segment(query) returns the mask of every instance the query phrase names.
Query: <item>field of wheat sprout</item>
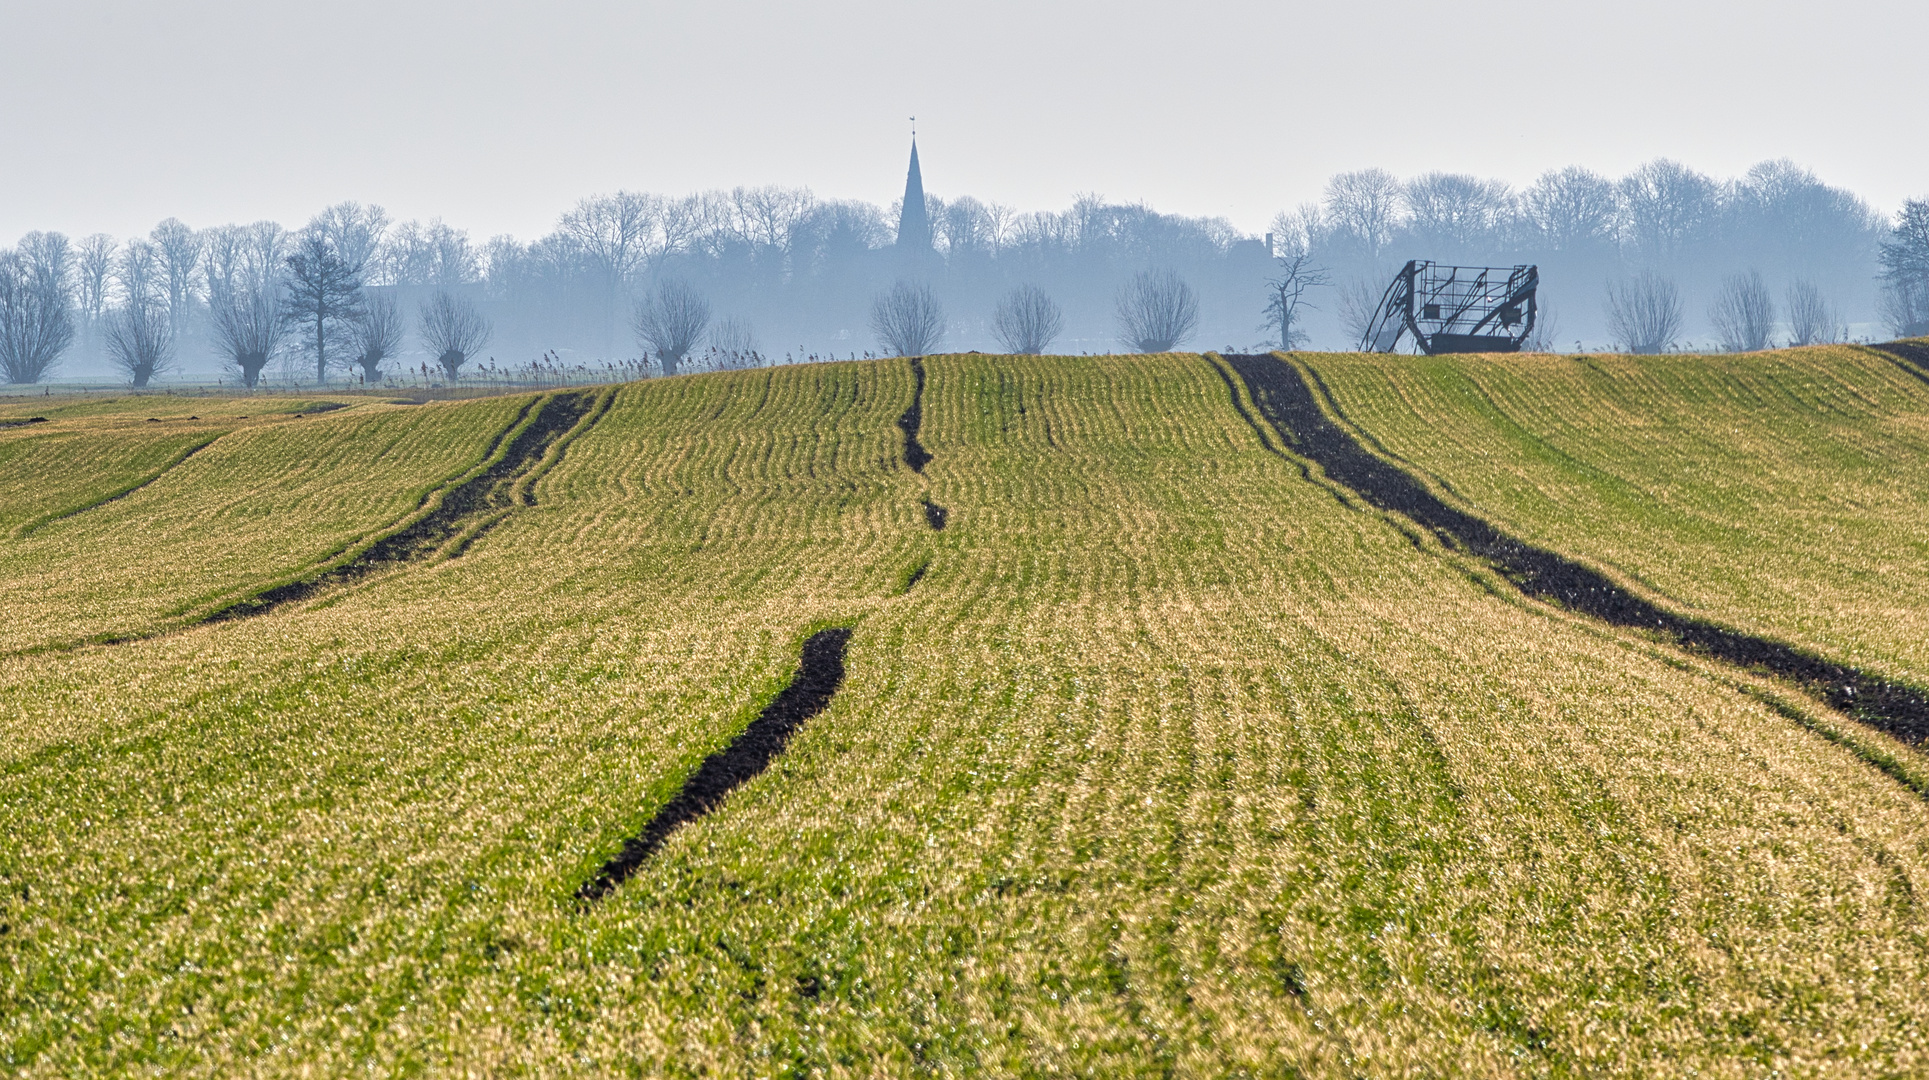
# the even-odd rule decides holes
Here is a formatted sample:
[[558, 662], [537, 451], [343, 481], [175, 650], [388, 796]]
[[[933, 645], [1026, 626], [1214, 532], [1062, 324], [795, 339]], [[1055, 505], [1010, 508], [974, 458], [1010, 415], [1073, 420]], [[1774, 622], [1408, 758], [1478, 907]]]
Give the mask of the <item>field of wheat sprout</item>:
[[[794, 366], [421, 406], [352, 399], [263, 417], [236, 402], [90, 409], [0, 431], [0, 597], [0, 1060], [15, 1075], [1265, 1076], [1907, 1076], [1929, 1071], [1929, 759], [1788, 682], [1524, 595], [1490, 565], [1353, 493], [1292, 447], [1227, 359], [1194, 355], [1052, 358], [967, 355]], [[1911, 482], [1881, 483], [1875, 460], [1913, 476], [1929, 393], [1846, 350], [1715, 359], [1408, 361], [1380, 373], [1353, 357], [1253, 358], [1317, 373], [1353, 431], [1452, 499], [1695, 610], [1918, 679], [1913, 583], [1866, 596], [1853, 560], [1912, 583]], [[849, 630], [836, 683], [766, 763], [601, 890], [598, 876], [785, 694], [825, 631]], [[1532, 402], [1521, 420], [1462, 385]], [[1885, 626], [1855, 628], [1883, 603], [1901, 612]], [[1836, 549], [1814, 542], [1821, 521], [1848, 533]]]

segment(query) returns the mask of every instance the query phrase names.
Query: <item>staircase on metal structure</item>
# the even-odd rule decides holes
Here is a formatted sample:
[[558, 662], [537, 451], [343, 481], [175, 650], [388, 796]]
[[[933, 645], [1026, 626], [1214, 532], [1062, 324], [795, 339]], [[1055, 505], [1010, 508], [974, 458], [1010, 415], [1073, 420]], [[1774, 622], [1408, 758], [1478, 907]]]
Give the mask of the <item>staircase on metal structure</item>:
[[1408, 262], [1389, 285], [1361, 341], [1360, 352], [1392, 353], [1408, 334], [1425, 354], [1485, 352], [1517, 352], [1532, 333], [1536, 316], [1538, 269], [1533, 264], [1507, 268], [1450, 266], [1417, 260]]

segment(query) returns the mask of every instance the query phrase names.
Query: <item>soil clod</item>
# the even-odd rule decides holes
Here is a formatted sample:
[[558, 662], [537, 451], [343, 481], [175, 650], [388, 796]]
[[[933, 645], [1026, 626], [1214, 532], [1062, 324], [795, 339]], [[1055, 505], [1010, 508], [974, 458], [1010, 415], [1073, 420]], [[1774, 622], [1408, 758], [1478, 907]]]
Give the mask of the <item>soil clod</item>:
[[848, 628], [834, 628], [816, 632], [804, 643], [799, 667], [791, 682], [763, 709], [759, 716], [725, 747], [706, 758], [679, 791], [636, 836], [625, 842], [623, 849], [576, 892], [579, 900], [590, 901], [602, 898], [634, 874], [677, 828], [718, 808], [732, 790], [763, 772], [804, 722], [826, 709], [844, 677], [844, 654], [852, 631]]
[[1328, 477], [1379, 509], [1400, 513], [1437, 534], [1443, 541], [1485, 560], [1527, 595], [1618, 626], [1654, 631], [1687, 650], [1747, 669], [1758, 669], [1794, 681], [1833, 707], [1899, 739], [1917, 745], [1929, 740], [1929, 690], [1887, 680], [1807, 653], [1789, 645], [1676, 614], [1635, 595], [1600, 572], [1558, 554], [1511, 537], [1484, 520], [1445, 503], [1413, 477], [1371, 453], [1321, 411], [1313, 389], [1297, 368], [1270, 355], [1225, 355], [1224, 360], [1243, 381], [1257, 407], [1286, 446], [1320, 465]]
[[943, 531], [946, 527], [948, 516], [948, 509], [932, 502], [927, 498], [922, 502], [926, 522], [933, 531]]

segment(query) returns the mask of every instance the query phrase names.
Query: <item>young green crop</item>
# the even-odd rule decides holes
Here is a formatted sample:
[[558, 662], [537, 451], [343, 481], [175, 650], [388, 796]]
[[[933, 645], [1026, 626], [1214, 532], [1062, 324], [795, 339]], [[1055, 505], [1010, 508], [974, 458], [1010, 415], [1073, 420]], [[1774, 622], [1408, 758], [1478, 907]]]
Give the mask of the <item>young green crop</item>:
[[[635, 383], [533, 485], [533, 498], [457, 558], [413, 566], [266, 616], [110, 646], [0, 659], [0, 1059], [23, 1076], [126, 1072], [741, 1075], [1598, 1075], [1913, 1072], [1925, 1065], [1929, 805], [1813, 726], [1847, 723], [1789, 691], [1520, 600], [1478, 569], [1345, 500], [1262, 443], [1209, 358], [929, 357], [919, 439], [934, 457], [920, 475], [900, 459], [912, 375], [903, 361], [804, 366]], [[812, 628], [854, 626], [843, 689], [771, 765], [593, 906], [573, 891], [778, 689]], [[501, 414], [478, 402], [423, 412], [474, 455]], [[400, 483], [340, 481], [373, 501]], [[926, 524], [924, 499], [948, 509], [942, 533]]]
[[1303, 355], [1300, 362], [1319, 377], [1340, 416], [1443, 495], [1520, 537], [1596, 563], [1681, 612], [1780, 640], [1921, 686], [1929, 680], [1929, 385], [1892, 357], [1859, 347], [1834, 346], [1739, 355], [1389, 357]]

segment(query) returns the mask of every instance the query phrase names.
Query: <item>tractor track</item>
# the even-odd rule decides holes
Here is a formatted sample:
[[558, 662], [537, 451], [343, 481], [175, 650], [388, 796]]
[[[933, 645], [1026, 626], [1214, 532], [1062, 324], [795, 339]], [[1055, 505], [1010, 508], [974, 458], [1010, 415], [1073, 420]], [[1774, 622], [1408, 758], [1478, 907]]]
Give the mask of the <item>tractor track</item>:
[[[485, 461], [509, 438], [509, 444], [500, 457], [478, 474], [445, 490], [441, 501], [427, 513], [375, 541], [351, 559], [313, 575], [262, 590], [215, 611], [202, 622], [222, 622], [263, 614], [282, 606], [303, 600], [333, 586], [349, 583], [388, 566], [425, 559], [461, 538], [451, 557], [458, 554], [517, 505], [534, 505], [527, 489], [552, 446], [584, 423], [600, 418], [599, 404], [608, 404], [601, 396], [588, 393], [565, 393], [531, 402], [494, 440], [485, 454]], [[519, 431], [515, 429], [535, 409], [535, 417]]]
[[134, 483], [86, 504], [32, 521], [16, 530], [15, 537], [24, 539], [42, 528], [101, 508], [134, 494], [159, 481], [196, 454], [212, 445], [227, 433], [218, 433], [190, 445], [158, 469]]
[[764, 771], [803, 724], [827, 708], [843, 681], [845, 651], [852, 632], [848, 626], [817, 631], [803, 644], [799, 667], [792, 679], [746, 728], [723, 748], [709, 755], [685, 781], [680, 791], [575, 893], [580, 902], [600, 900], [636, 873], [676, 829], [719, 808], [731, 791]]
[[[1688, 651], [1744, 669], [1765, 671], [1798, 684], [1828, 705], [1908, 744], [1929, 742], [1929, 692], [1803, 651], [1790, 645], [1677, 614], [1636, 595], [1601, 572], [1559, 554], [1512, 537], [1485, 520], [1445, 503], [1409, 474], [1373, 454], [1321, 410], [1319, 396], [1339, 412], [1322, 384], [1317, 391], [1297, 367], [1272, 355], [1224, 355], [1222, 361], [1244, 384], [1251, 398], [1283, 446], [1319, 465], [1329, 479], [1378, 509], [1401, 514], [1438, 536], [1443, 542], [1487, 562], [1527, 596], [1618, 626], [1652, 632]], [[1265, 433], [1234, 394], [1235, 405], [1275, 451]]]

